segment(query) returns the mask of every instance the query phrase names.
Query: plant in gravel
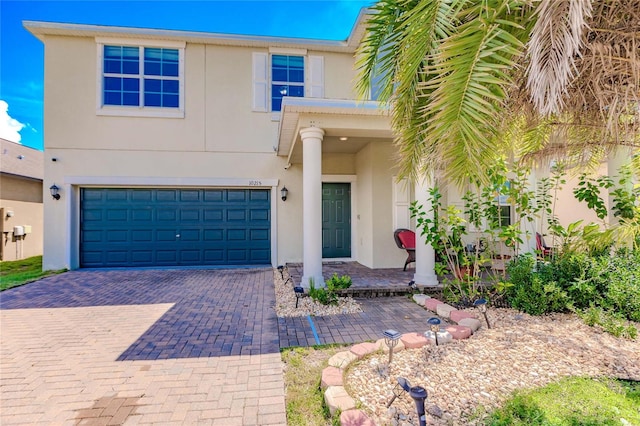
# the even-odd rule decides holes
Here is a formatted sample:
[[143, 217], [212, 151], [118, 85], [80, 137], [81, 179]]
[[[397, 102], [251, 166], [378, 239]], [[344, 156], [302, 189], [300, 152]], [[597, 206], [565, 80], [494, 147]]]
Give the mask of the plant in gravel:
[[314, 283], [310, 280], [309, 296], [315, 301], [323, 305], [336, 305], [338, 302], [338, 297], [334, 292], [329, 290], [325, 288], [315, 288]]
[[352, 284], [352, 279], [349, 275], [345, 275], [339, 276], [336, 272], [330, 279], [326, 281], [327, 289], [331, 291], [350, 288]]
[[620, 313], [616, 313], [612, 311], [606, 311], [601, 307], [591, 306], [579, 314], [585, 323], [590, 326], [600, 326], [608, 333], [618, 337], [622, 337], [630, 339], [636, 339], [638, 334], [637, 328], [633, 325], [628, 323]]

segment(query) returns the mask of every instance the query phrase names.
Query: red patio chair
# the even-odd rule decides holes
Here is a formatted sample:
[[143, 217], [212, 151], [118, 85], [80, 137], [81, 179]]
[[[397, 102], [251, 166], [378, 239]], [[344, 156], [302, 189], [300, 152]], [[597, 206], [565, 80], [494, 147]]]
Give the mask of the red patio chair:
[[536, 250], [542, 258], [546, 259], [552, 256], [553, 254], [553, 248], [549, 246], [546, 245], [544, 238], [540, 233], [536, 233]]
[[410, 263], [415, 262], [415, 250], [416, 242], [415, 233], [408, 229], [401, 228], [394, 231], [394, 239], [398, 247], [398, 248], [406, 250], [408, 254], [408, 256], [405, 262], [403, 271], [406, 271], [407, 265]]

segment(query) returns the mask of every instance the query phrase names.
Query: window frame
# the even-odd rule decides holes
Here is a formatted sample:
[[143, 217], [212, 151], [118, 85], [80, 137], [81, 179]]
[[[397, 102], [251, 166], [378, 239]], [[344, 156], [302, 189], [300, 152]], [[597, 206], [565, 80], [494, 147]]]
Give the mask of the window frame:
[[[273, 98], [272, 93], [274, 84], [302, 87], [303, 96], [298, 96], [304, 98], [308, 97], [307, 93], [308, 89], [307, 84], [308, 86], [308, 63], [307, 52], [282, 51], [278, 51], [270, 50], [268, 57], [268, 73], [269, 77], [268, 86], [268, 100], [269, 112], [280, 115], [282, 107], [280, 110], [274, 110], [273, 105]], [[302, 71], [303, 75], [303, 82], [294, 82], [274, 80], [273, 75], [273, 56], [299, 57], [302, 58], [303, 63], [303, 67]]]
[[[184, 57], [186, 42], [131, 39], [96, 37], [97, 56], [96, 79], [96, 115], [103, 116], [161, 117], [166, 118], [184, 118], [185, 107], [184, 102], [185, 77], [184, 72]], [[104, 45], [131, 47], [138, 47], [140, 54], [139, 58], [140, 68], [138, 74], [131, 74], [132, 78], [140, 78], [140, 95], [141, 105], [137, 106], [107, 105], [103, 104], [104, 88]], [[161, 48], [178, 50], [179, 59], [178, 64], [178, 108], [144, 106], [144, 79], [157, 76], [144, 76], [144, 48]], [[161, 78], [171, 80], [175, 78]]]

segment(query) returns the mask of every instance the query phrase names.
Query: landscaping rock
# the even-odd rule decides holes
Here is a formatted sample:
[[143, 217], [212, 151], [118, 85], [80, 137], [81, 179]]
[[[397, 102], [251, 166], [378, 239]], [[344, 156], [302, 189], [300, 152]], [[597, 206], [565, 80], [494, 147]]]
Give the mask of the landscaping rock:
[[331, 386], [326, 389], [324, 396], [325, 402], [329, 410], [332, 417], [338, 409], [342, 411], [350, 410], [355, 408], [355, 402], [353, 398], [347, 393], [343, 386]]
[[436, 312], [438, 316], [449, 319], [450, 317], [450, 313], [457, 310], [455, 308], [447, 304], [443, 304], [436, 305]]
[[422, 347], [428, 344], [428, 341], [426, 337], [417, 333], [407, 333], [402, 335], [401, 340], [405, 348], [409, 349], [418, 348]]
[[[438, 335], [438, 344], [440, 345], [452, 342], [453, 341], [453, 337], [450, 333], [443, 329], [442, 329], [437, 333]], [[429, 341], [429, 344], [434, 344], [435, 346], [435, 336], [433, 332], [432, 331], [428, 331], [424, 333], [425, 338]]]
[[473, 318], [464, 318], [459, 321], [458, 320], [458, 325], [463, 326], [469, 327], [472, 331], [474, 333], [481, 327], [482, 323], [479, 319]]
[[324, 389], [328, 388], [330, 386], [343, 386], [343, 377], [342, 370], [338, 368], [332, 366], [328, 366], [322, 371], [321, 384], [321, 388]]
[[368, 342], [358, 344], [355, 345], [349, 350], [354, 354], [360, 359], [369, 354], [374, 352], [378, 350], [377, 344]]
[[424, 304], [425, 308], [433, 312], [436, 312], [437, 306], [441, 304], [443, 304], [444, 303], [434, 298], [430, 298], [426, 300], [425, 300]]
[[340, 422], [341, 426], [376, 426], [374, 422], [365, 415], [362, 411], [358, 410], [350, 410], [346, 411], [343, 411], [340, 416]]
[[470, 337], [472, 333], [470, 328], [465, 326], [455, 325], [449, 325], [444, 329], [452, 335], [453, 339], [459, 340], [462, 339], [466, 339]]
[[424, 306], [426, 299], [427, 301], [430, 297], [424, 294], [414, 294], [412, 298], [418, 305], [423, 306]]
[[473, 314], [467, 311], [461, 310], [455, 310], [450, 312], [449, 316], [450, 320], [459, 324], [461, 319], [470, 318], [477, 319], [477, 317]]
[[350, 351], [342, 351], [344, 352], [339, 352], [334, 355], [329, 359], [328, 363], [329, 365], [337, 368], [342, 369], [346, 368], [349, 364], [359, 358], [355, 354]]

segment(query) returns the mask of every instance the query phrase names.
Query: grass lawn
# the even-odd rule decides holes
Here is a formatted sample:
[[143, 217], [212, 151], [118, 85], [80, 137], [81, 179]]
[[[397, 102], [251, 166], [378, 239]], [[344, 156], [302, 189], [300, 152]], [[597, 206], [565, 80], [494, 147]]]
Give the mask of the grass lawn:
[[499, 409], [490, 416], [486, 424], [492, 426], [522, 425], [543, 426], [612, 425], [640, 425], [640, 382], [623, 381], [569, 377], [543, 387], [524, 392], [518, 392]]
[[345, 350], [343, 346], [329, 346], [302, 348], [292, 348], [282, 350], [282, 359], [285, 365], [285, 376], [287, 424], [291, 426], [323, 426], [339, 424], [339, 417], [335, 424], [330, 417], [328, 409], [324, 405], [324, 395], [320, 388], [320, 383], [322, 370], [328, 365], [328, 361], [331, 356], [340, 351]]
[[0, 262], [0, 291], [25, 284], [39, 279], [48, 276], [64, 272], [66, 269], [54, 271], [42, 271], [42, 255], [29, 258], [15, 261], [6, 261]]

